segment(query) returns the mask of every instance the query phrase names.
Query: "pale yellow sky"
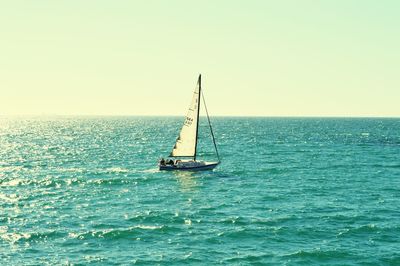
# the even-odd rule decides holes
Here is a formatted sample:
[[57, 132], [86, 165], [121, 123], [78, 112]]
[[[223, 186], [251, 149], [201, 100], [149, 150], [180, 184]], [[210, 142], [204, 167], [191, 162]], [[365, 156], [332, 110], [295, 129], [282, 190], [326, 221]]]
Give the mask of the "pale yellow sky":
[[400, 2], [396, 1], [204, 1], [76, 1], [16, 1], [3, 2], [0, 12], [0, 115], [30, 114], [37, 115], [184, 115], [199, 73], [203, 73], [203, 87], [211, 115], [312, 116], [400, 116], [399, 100], [400, 96], [400, 21], [398, 17]]

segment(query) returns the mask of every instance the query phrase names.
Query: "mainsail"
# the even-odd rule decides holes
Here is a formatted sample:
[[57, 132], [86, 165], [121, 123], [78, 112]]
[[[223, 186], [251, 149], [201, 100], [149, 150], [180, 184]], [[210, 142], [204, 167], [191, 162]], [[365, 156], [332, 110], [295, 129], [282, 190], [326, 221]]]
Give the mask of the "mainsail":
[[200, 103], [201, 83], [201, 75], [200, 75], [194, 92], [190, 106], [188, 111], [182, 128], [174, 146], [170, 155], [172, 157], [196, 157], [197, 136], [198, 132], [198, 124]]

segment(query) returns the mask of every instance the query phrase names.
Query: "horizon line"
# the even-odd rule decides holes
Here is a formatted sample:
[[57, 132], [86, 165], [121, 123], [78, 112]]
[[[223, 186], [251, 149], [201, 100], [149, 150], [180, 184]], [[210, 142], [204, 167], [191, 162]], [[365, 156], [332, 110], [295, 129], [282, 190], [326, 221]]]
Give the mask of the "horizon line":
[[[209, 117], [230, 118], [400, 118], [400, 116], [395, 116], [373, 115], [350, 115], [346, 116], [342, 115], [212, 115]], [[185, 115], [175, 115], [177, 114], [163, 115], [143, 114], [139, 115], [131, 114], [0, 114], [0, 117], [185, 117]], [[205, 115], [200, 115], [200, 117], [205, 117]]]

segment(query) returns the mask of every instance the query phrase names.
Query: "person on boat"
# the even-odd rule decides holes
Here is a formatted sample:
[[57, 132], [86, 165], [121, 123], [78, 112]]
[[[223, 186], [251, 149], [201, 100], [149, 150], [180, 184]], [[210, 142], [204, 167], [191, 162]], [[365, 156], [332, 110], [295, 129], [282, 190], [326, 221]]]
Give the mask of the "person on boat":
[[170, 165], [174, 165], [174, 161], [171, 159], [167, 161], [167, 164]]
[[160, 165], [166, 166], [165, 165], [165, 159], [163, 158], [162, 157], [160, 161]]

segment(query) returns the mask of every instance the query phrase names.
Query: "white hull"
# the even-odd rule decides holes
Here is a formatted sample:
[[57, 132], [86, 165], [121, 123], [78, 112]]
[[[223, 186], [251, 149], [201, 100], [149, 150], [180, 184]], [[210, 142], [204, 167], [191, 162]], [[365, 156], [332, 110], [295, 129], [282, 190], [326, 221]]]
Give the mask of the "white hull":
[[170, 170], [187, 171], [194, 171], [211, 170], [215, 168], [219, 163], [220, 162], [214, 162], [194, 161], [181, 161], [172, 165], [168, 164], [159, 164], [159, 170], [167, 170], [172, 171]]

